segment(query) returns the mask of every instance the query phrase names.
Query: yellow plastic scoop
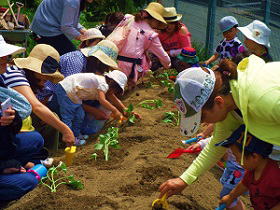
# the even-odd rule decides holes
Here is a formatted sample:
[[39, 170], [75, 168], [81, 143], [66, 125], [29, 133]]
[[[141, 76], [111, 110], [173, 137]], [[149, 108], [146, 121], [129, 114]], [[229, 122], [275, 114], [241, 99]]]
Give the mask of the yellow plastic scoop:
[[168, 210], [169, 208], [169, 206], [167, 200], [167, 193], [165, 193], [162, 198], [154, 200], [152, 204], [152, 210]]
[[72, 146], [70, 147], [66, 147], [65, 150], [65, 163], [68, 167], [69, 166], [72, 164], [75, 152], [76, 152], [76, 146]]

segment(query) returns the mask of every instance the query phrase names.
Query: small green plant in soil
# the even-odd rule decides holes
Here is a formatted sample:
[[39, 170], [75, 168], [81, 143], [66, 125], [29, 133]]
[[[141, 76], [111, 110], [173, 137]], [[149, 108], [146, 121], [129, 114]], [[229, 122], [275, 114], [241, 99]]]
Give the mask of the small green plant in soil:
[[163, 102], [159, 99], [153, 99], [151, 100], [145, 100], [139, 103], [138, 106], [140, 106], [147, 109], [152, 110], [157, 109], [155, 108], [159, 108], [163, 106]]
[[47, 173], [47, 176], [42, 178], [40, 182], [43, 185], [49, 188], [51, 192], [56, 192], [58, 187], [63, 184], [67, 185], [73, 189], [79, 190], [77, 189], [83, 189], [84, 187], [83, 183], [80, 181], [75, 179], [73, 175], [68, 176], [66, 175], [67, 171], [67, 167], [66, 167], [65, 163], [61, 162], [56, 166], [54, 166], [49, 169]]
[[128, 117], [128, 123], [133, 124], [135, 123], [136, 119], [135, 114], [134, 116], [133, 110], [134, 108], [132, 104], [129, 104], [128, 108], [124, 111], [126, 114], [127, 119]]
[[175, 112], [171, 111], [170, 112], [166, 112], [164, 113], [164, 117], [162, 121], [166, 123], [169, 123], [175, 125], [173, 126], [178, 126], [180, 122], [180, 115], [179, 111]]
[[[102, 150], [103, 148], [104, 157], [105, 155], [105, 160], [108, 161], [109, 159], [109, 149], [110, 147], [115, 149], [119, 149], [120, 147], [118, 140], [118, 134], [119, 128], [113, 127], [110, 128], [109, 127], [107, 133], [99, 135], [99, 143], [95, 144], [94, 146], [95, 150]], [[92, 155], [94, 155], [93, 153]], [[92, 158], [94, 158], [93, 156]]]

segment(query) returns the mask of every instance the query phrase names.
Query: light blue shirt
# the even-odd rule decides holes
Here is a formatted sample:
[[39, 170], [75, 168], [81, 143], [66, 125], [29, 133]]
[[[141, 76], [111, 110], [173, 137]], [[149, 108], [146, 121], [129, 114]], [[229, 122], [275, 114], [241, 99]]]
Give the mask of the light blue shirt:
[[43, 0], [37, 9], [32, 22], [31, 26], [31, 30], [35, 33], [41, 36], [50, 37], [59, 35], [64, 34], [70, 39], [74, 39], [76, 37], [80, 35], [79, 30], [84, 27], [79, 24], [80, 6], [80, 0]]

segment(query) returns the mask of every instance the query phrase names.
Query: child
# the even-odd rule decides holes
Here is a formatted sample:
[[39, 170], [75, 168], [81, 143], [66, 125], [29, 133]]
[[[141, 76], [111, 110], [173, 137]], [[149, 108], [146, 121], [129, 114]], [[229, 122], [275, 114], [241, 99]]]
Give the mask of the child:
[[[85, 140], [78, 138], [80, 134], [81, 128], [84, 118], [85, 114], [82, 105], [82, 100], [98, 100], [102, 106], [103, 106], [107, 109], [112, 111], [112, 115], [117, 119], [122, 119], [123, 117], [119, 110], [123, 110], [124, 105], [119, 101], [115, 95], [119, 93], [124, 91], [124, 88], [127, 82], [127, 78], [125, 74], [117, 70], [115, 70], [103, 76], [92, 73], [80, 73], [69, 76], [59, 83], [55, 93], [56, 99], [58, 103], [59, 107], [60, 114], [62, 121], [66, 123], [72, 130], [76, 138], [75, 143], [77, 145], [81, 145], [85, 143]], [[107, 97], [109, 101], [106, 99]]]
[[219, 44], [216, 49], [216, 50], [215, 54], [206, 61], [205, 62], [206, 66], [212, 63], [218, 59], [219, 58], [221, 59], [226, 58], [230, 58], [230, 59], [234, 57], [239, 53], [243, 52], [244, 48], [241, 43], [239, 39], [236, 37], [238, 24], [237, 20], [234, 17], [230, 16], [226, 16], [221, 19], [219, 23], [220, 30], [222, 31], [224, 38]]
[[262, 58], [265, 62], [269, 62], [273, 61], [273, 59], [269, 53], [268, 47], [269, 48], [270, 48], [269, 35], [270, 37], [271, 31], [267, 26], [266, 24], [258, 20], [254, 20], [253, 22], [248, 25], [244, 27], [237, 27], [237, 28], [245, 37], [244, 45], [248, 48], [250, 52]]
[[188, 68], [193, 67], [199, 67], [199, 59], [197, 55], [196, 56], [196, 51], [195, 49], [190, 47], [187, 47], [182, 49], [180, 54], [175, 58], [177, 58], [177, 62], [175, 63], [173, 63], [175, 69], [179, 72], [180, 72]]
[[241, 125], [228, 139], [216, 145], [230, 147], [239, 163], [242, 158], [242, 147], [245, 146], [244, 151], [244, 155], [243, 159], [244, 163], [243, 167], [246, 169], [245, 175], [241, 182], [231, 191], [229, 195], [224, 196], [221, 200], [221, 203], [225, 203], [227, 206], [231, 204], [234, 199], [241, 195], [245, 192], [249, 190], [250, 198], [252, 205], [255, 210], [262, 210], [269, 209], [276, 210], [280, 209], [280, 168], [276, 161], [268, 158], [269, 155], [272, 151], [272, 144], [262, 141], [256, 137], [249, 133], [247, 133], [247, 137], [244, 145], [243, 143], [244, 137], [245, 126]]
[[[239, 183], [244, 175], [244, 169], [237, 163], [235, 158], [230, 149], [227, 152], [225, 159], [226, 159], [226, 166], [223, 173], [222, 178], [221, 176], [220, 181], [223, 186], [223, 187], [220, 193], [220, 198], [224, 197], [224, 196], [229, 194], [234, 187]], [[214, 129], [214, 123], [213, 125], [212, 123], [207, 125], [203, 132], [199, 133], [197, 136], [201, 136], [203, 139], [198, 142], [199, 143], [194, 144], [187, 148], [190, 149], [194, 150], [197, 148], [202, 148], [202, 149], [208, 144], [211, 139], [211, 137], [207, 138], [206, 137], [212, 134], [212, 133]], [[246, 208], [245, 207], [242, 201], [237, 197], [228, 207], [228, 209], [233, 210], [243, 210]]]

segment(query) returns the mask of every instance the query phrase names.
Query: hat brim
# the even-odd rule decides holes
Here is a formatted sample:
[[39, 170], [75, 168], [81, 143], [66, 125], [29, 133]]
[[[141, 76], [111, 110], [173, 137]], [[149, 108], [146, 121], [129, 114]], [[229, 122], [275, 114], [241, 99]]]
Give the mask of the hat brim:
[[92, 36], [85, 39], [80, 40], [82, 41], [86, 41], [87, 40], [100, 38], [101, 39], [105, 39], [105, 36], [103, 35], [95, 35], [97, 36]]
[[58, 83], [60, 81], [64, 79], [64, 76], [60, 73], [58, 69], [57, 69], [55, 73], [51, 74], [47, 74], [41, 73], [42, 61], [38, 59], [32, 57], [29, 57], [25, 58], [18, 58], [14, 59], [14, 63], [15, 63], [17, 67], [25, 69], [32, 71], [41, 75], [47, 76], [50, 81], [54, 83]]
[[182, 14], [177, 14], [177, 18], [176, 19], [168, 20], [165, 19], [166, 22], [169, 23], [180, 21], [182, 18]]
[[180, 53], [177, 57], [180, 61], [185, 62], [190, 64], [194, 64], [199, 62], [199, 60], [197, 56], [194, 57], [182, 56]]
[[149, 9], [143, 9], [146, 11], [154, 18], [159, 21], [165, 24], [167, 24], [167, 23], [161, 15], [156, 12]]
[[201, 111], [200, 111], [195, 114], [189, 117], [184, 117], [181, 113], [180, 127], [180, 131], [181, 135], [191, 137], [189, 136], [193, 136], [198, 130], [200, 126], [201, 120]]
[[88, 57], [88, 55], [89, 51], [93, 48], [91, 47], [88, 47], [80, 49], [81, 53], [82, 52], [84, 56]]
[[253, 41], [257, 43], [265, 46], [270, 48], [270, 43], [263, 43], [258, 40], [255, 38], [253, 36], [252, 32], [246, 27], [237, 27], [237, 28], [244, 36]]
[[25, 51], [25, 48], [21, 47], [19, 47], [15, 45], [7, 44], [8, 43], [1, 45], [0, 44], [1, 49], [0, 53], [0, 57], [8, 56], [9, 55], [13, 55], [21, 53]]
[[117, 69], [115, 70], [119, 69], [117, 62], [116, 62], [108, 56], [101, 50], [98, 50], [96, 51], [90, 55], [88, 56], [93, 56], [97, 58], [103, 63], [113, 68], [113, 69]]

